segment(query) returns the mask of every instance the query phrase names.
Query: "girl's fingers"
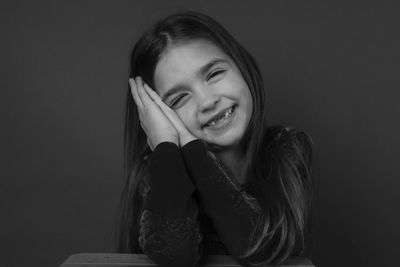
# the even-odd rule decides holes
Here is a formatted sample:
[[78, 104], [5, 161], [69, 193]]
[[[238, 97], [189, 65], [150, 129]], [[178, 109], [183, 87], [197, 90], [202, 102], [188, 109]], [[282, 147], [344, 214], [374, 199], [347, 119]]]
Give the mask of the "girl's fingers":
[[[166, 115], [171, 115], [171, 109], [165, 104], [157, 93], [153, 90], [145, 83], [144, 86], [143, 86], [148, 95], [150, 96], [153, 101], [157, 103], [159, 107], [163, 110]], [[175, 112], [174, 113], [175, 115]]]
[[130, 78], [129, 81], [130, 86], [132, 95], [135, 102], [139, 109], [142, 110], [143, 108], [143, 104], [139, 96], [137, 91], [137, 87], [134, 79], [132, 78]]
[[159, 95], [146, 84], [143, 85], [144, 89], [153, 100], [159, 106], [162, 111], [168, 118], [173, 124], [178, 132], [179, 136], [180, 147], [188, 143], [193, 140], [197, 139], [186, 127], [175, 111], [171, 109], [168, 105], [164, 103]]
[[154, 102], [158, 103], [159, 105], [160, 103], [160, 102], [165, 105], [165, 104], [161, 99], [159, 95], [145, 83], [144, 82], [144, 86], [143, 86], [145, 90]]
[[154, 104], [152, 100], [146, 92], [144, 88], [143, 87], [144, 83], [142, 79], [139, 77], [136, 78], [137, 91], [141, 101], [143, 103], [144, 107], [148, 107]]
[[144, 84], [144, 87], [149, 96], [153, 99], [154, 103], [155, 101], [164, 113], [172, 122], [177, 130], [181, 133], [186, 133], [186, 128], [176, 113], [167, 105], [163, 102], [159, 95], [146, 84]]

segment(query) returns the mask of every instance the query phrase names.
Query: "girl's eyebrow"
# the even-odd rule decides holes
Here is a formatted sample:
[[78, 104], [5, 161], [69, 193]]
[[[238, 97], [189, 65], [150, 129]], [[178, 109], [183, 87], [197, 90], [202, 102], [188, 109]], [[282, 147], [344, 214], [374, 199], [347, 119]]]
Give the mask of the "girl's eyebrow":
[[[198, 70], [197, 76], [202, 76], [206, 73], [215, 65], [221, 63], [228, 63], [229, 65], [229, 61], [225, 59], [221, 58], [215, 58], [203, 66]], [[186, 86], [182, 84], [178, 84], [173, 86], [162, 96], [162, 101], [164, 101], [170, 96], [186, 88]]]

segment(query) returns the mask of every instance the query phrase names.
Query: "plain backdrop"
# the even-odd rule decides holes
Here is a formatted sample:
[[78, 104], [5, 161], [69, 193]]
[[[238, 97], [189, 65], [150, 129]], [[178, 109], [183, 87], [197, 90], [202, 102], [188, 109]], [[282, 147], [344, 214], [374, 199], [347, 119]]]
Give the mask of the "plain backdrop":
[[312, 260], [317, 266], [393, 266], [397, 264], [400, 239], [399, 119], [399, 73], [400, 61], [399, 8], [395, 1], [150, 1], [1, 1], [0, 6], [0, 166], [0, 266], [58, 266], [71, 254], [81, 252], [113, 252], [112, 228], [122, 185], [122, 145], [124, 106], [128, 83], [129, 54], [134, 43], [144, 30], [159, 18], [176, 11], [189, 9], [204, 12], [223, 24], [256, 58], [264, 76], [268, 100], [268, 117], [271, 124], [282, 123], [307, 131], [314, 139], [314, 174], [318, 180]]

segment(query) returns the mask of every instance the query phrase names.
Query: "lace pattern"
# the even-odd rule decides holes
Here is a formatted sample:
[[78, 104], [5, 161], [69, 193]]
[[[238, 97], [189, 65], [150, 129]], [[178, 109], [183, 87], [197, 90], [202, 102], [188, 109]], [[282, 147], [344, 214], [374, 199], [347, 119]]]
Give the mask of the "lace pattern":
[[189, 217], [176, 219], [162, 216], [148, 210], [144, 210], [140, 220], [140, 226], [139, 243], [143, 250], [144, 251], [151, 251], [152, 256], [166, 258], [173, 261], [176, 257], [176, 249], [185, 245], [187, 241], [193, 245], [193, 251], [194, 253], [198, 251], [201, 242], [203, 238], [200, 232], [198, 223]]

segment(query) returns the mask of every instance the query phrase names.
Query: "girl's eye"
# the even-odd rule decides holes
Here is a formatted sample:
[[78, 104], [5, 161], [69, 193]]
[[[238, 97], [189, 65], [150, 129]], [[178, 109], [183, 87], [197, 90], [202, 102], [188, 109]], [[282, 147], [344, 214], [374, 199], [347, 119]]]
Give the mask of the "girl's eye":
[[170, 107], [172, 107], [176, 105], [176, 103], [177, 105], [179, 101], [180, 103], [180, 100], [186, 95], [181, 95], [179, 96], [173, 100], [170, 104]]
[[223, 73], [224, 72], [226, 71], [224, 70], [218, 70], [212, 73], [208, 76], [207, 80], [209, 80], [214, 77], [218, 75]]

